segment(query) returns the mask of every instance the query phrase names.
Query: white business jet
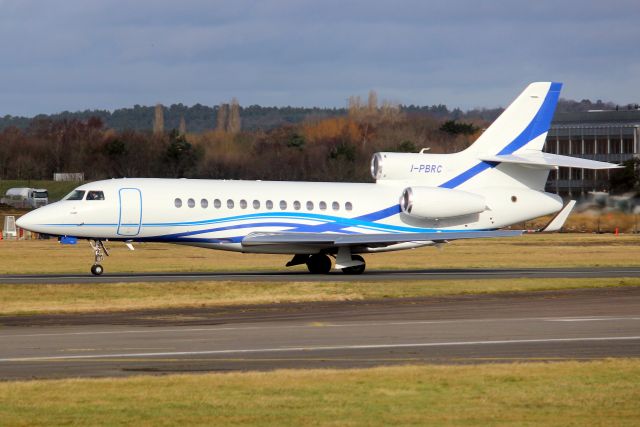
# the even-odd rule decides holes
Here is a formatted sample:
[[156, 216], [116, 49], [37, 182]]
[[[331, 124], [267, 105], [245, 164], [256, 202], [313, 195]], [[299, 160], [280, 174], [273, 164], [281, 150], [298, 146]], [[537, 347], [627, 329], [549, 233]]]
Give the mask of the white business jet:
[[607, 169], [619, 167], [613, 164], [541, 152], [563, 84], [537, 81], [531, 84], [469, 148], [453, 154], [403, 153], [379, 152], [372, 157], [371, 171], [376, 183], [288, 182], [169, 179], [114, 179], [83, 184], [60, 201], [40, 208], [21, 217], [16, 225], [31, 231], [60, 236], [62, 241], [79, 238], [88, 239], [95, 253], [95, 260], [91, 270], [96, 276], [103, 273], [100, 263], [107, 252], [103, 241], [123, 241], [132, 249], [132, 242], [163, 242], [250, 253], [293, 254], [287, 266], [306, 264], [311, 273], [329, 273], [335, 257], [335, 268], [352, 275], [365, 271], [365, 260], [358, 254], [400, 250], [445, 243], [453, 240], [521, 235], [524, 230], [499, 230], [504, 227], [549, 214], [560, 212], [543, 231], [555, 231], [561, 227], [575, 203], [571, 201], [564, 208], [561, 197], [544, 191], [549, 171], [560, 167]]

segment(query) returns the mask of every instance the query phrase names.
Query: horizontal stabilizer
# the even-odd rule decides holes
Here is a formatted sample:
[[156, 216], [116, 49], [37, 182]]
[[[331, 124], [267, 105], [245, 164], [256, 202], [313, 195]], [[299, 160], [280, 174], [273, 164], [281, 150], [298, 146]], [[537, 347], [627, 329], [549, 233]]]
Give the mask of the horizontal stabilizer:
[[322, 247], [328, 247], [351, 246], [355, 245], [372, 246], [378, 245], [385, 246], [398, 243], [427, 241], [440, 242], [463, 239], [502, 237], [511, 237], [523, 235], [523, 230], [495, 230], [493, 231], [448, 231], [413, 233], [381, 234], [341, 234], [319, 233], [279, 232], [258, 232], [247, 235], [242, 241], [242, 246], [277, 245], [310, 245]]
[[552, 169], [556, 167], [565, 167], [591, 169], [610, 169], [623, 167], [611, 163], [596, 161], [587, 159], [553, 154], [541, 152], [523, 152], [523, 153], [504, 155], [481, 156], [480, 160], [491, 162], [497, 162], [519, 164]]

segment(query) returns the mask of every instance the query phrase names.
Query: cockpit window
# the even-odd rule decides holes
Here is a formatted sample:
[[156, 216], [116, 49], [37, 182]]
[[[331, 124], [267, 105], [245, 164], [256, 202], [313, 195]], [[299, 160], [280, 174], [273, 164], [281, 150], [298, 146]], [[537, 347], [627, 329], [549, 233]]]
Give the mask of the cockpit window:
[[103, 191], [89, 191], [87, 195], [86, 201], [87, 200], [104, 200], [104, 195]]
[[86, 191], [80, 190], [74, 190], [68, 195], [67, 196], [64, 200], [81, 200], [84, 198], [85, 192]]

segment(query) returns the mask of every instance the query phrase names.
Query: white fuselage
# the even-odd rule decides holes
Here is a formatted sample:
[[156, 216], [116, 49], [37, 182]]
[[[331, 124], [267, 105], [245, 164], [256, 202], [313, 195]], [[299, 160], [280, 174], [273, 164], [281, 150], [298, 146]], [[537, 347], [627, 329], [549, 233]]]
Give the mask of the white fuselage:
[[[475, 214], [443, 219], [422, 219], [400, 212], [399, 199], [409, 182], [349, 183], [248, 181], [170, 179], [116, 179], [93, 182], [78, 187], [76, 191], [103, 192], [103, 200], [88, 200], [85, 194], [82, 200], [62, 200], [28, 214], [26, 228], [47, 234], [85, 238], [133, 241], [157, 241], [247, 252], [304, 253], [306, 249], [297, 245], [290, 245], [246, 248], [241, 245], [242, 238], [251, 232], [284, 231], [293, 232], [366, 234], [423, 232], [438, 230], [492, 230], [558, 211], [562, 205], [561, 199], [555, 195], [522, 187], [477, 189], [473, 192], [486, 198], [487, 210]], [[430, 243], [422, 242], [389, 247], [385, 250], [401, 249]]]

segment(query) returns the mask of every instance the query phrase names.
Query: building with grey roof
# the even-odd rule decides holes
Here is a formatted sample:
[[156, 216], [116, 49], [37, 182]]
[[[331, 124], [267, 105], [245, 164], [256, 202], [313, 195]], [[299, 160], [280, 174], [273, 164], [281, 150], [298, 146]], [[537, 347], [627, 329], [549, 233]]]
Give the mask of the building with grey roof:
[[[619, 164], [635, 157], [640, 157], [640, 109], [636, 109], [559, 113], [555, 115], [546, 139], [544, 151], [551, 153], [580, 157]], [[570, 168], [561, 168], [556, 171], [552, 171], [547, 182], [547, 191], [577, 197], [592, 191], [607, 191], [609, 184], [609, 177], [614, 171], [609, 170], [599, 171]]]

